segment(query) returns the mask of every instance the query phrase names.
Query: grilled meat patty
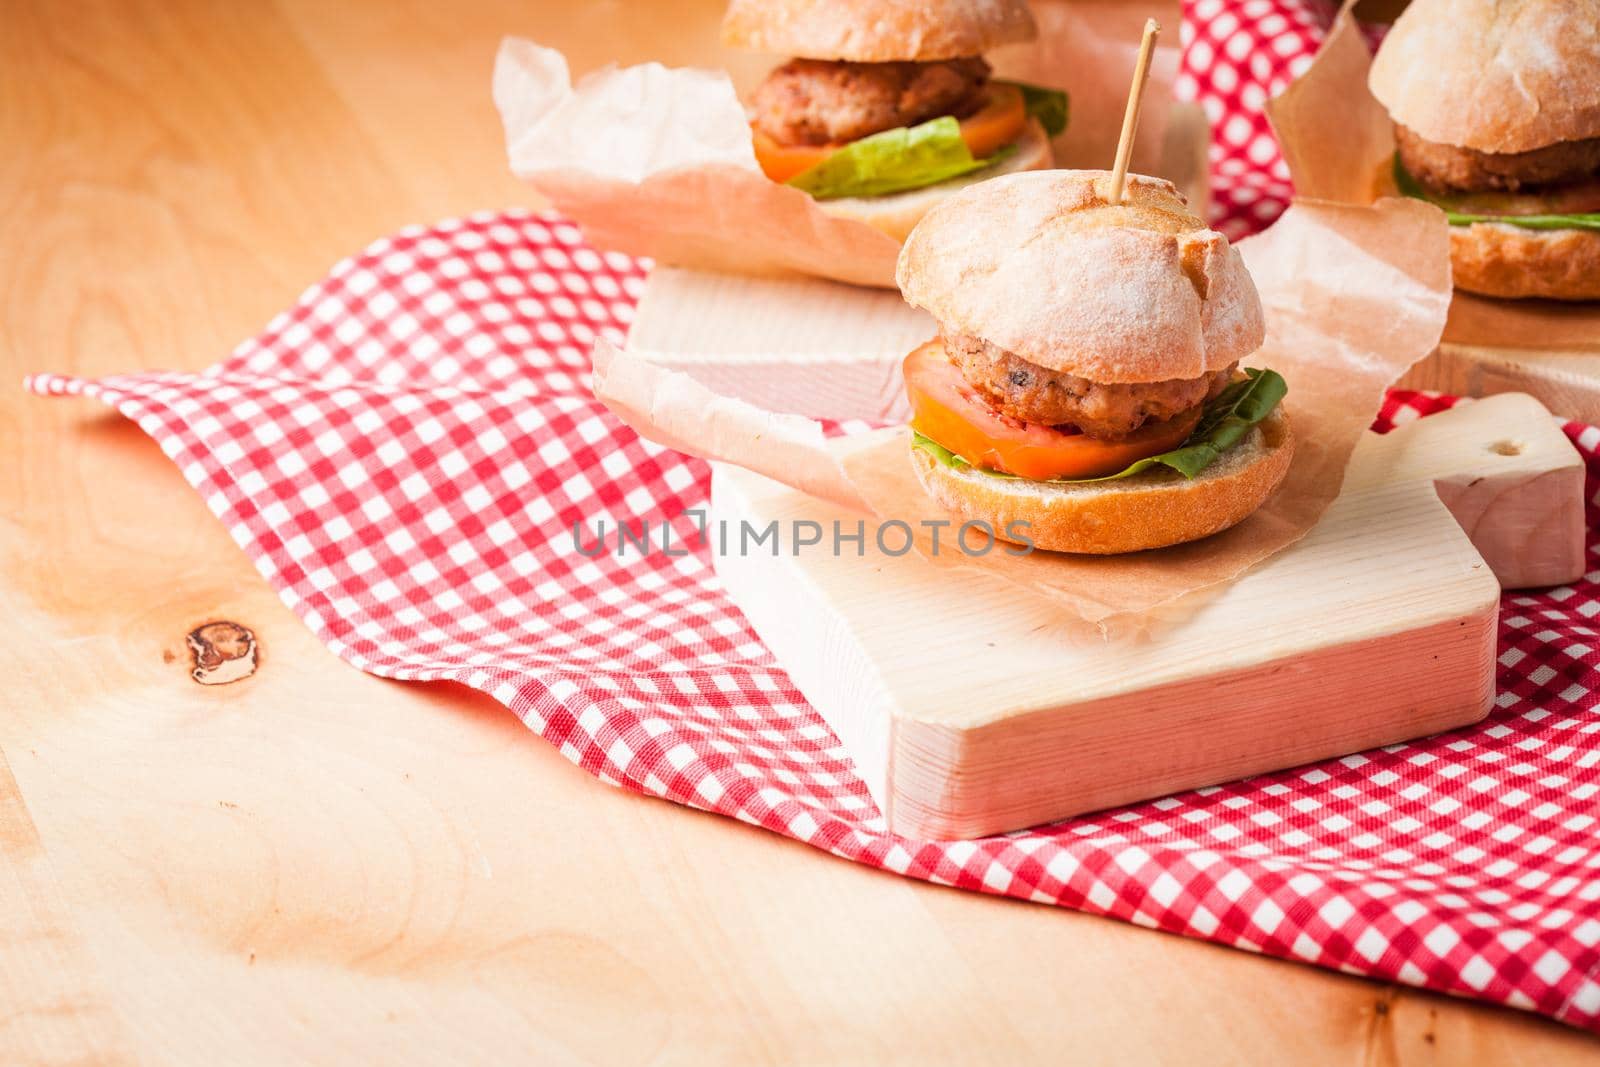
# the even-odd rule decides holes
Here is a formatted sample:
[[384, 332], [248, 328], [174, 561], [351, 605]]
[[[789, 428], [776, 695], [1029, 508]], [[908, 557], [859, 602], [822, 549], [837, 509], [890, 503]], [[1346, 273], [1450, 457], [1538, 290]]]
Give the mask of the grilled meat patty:
[[1193, 379], [1179, 379], [1150, 383], [1104, 384], [1045, 368], [972, 335], [942, 333], [943, 344], [966, 378], [1001, 413], [1029, 422], [1051, 425], [1073, 425], [1090, 436], [1113, 440], [1132, 433], [1147, 422], [1167, 419], [1195, 407], [1223, 391], [1236, 365]]
[[1600, 172], [1600, 138], [1563, 142], [1520, 153], [1497, 154], [1427, 141], [1406, 127], [1396, 124], [1397, 146], [1402, 164], [1424, 187], [1436, 193], [1500, 190], [1517, 191], [1532, 186], [1546, 186], [1582, 181]]
[[980, 108], [992, 68], [980, 57], [931, 62], [896, 62], [874, 63], [794, 59], [772, 71], [753, 97], [756, 127], [780, 144], [815, 145], [849, 142], [883, 130], [920, 123], [946, 114], [963, 118]]

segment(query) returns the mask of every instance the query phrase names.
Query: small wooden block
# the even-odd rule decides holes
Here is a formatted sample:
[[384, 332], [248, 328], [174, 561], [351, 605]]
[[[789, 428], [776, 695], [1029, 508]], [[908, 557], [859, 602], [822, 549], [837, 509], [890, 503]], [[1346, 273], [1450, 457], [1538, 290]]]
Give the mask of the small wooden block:
[[[979, 836], [1369, 748], [1474, 722], [1486, 715], [1493, 700], [1499, 584], [1488, 560], [1497, 560], [1511, 579], [1571, 580], [1583, 572], [1583, 462], [1544, 409], [1526, 396], [1502, 396], [1435, 416], [1383, 437], [1369, 435], [1355, 452], [1346, 489], [1306, 539], [1235, 581], [1146, 620], [1140, 632], [1103, 637], [1066, 625], [1056, 607], [980, 572], [937, 567], [912, 555], [891, 557], [877, 551], [869, 531], [861, 559], [852, 545], [836, 556], [829, 542], [791, 556], [719, 554], [714, 561], [722, 581], [795, 682], [845, 744], [894, 833], [931, 838]], [[850, 532], [858, 519], [756, 474], [718, 465], [713, 478], [712, 512], [725, 522], [841, 521]]]
[[1540, 588], [1577, 581], [1586, 571], [1585, 466], [1545, 406], [1526, 394], [1504, 393], [1402, 426], [1385, 436], [1370, 435], [1358, 446], [1342, 491], [1349, 494], [1400, 483], [1429, 482], [1505, 589]]

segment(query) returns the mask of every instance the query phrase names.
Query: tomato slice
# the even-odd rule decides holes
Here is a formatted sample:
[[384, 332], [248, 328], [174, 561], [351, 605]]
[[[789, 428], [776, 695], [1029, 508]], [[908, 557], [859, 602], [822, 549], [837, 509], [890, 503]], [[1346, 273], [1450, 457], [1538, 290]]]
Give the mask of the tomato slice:
[[1140, 459], [1175, 449], [1185, 441], [1200, 419], [1201, 406], [1162, 422], [1148, 423], [1121, 441], [1106, 441], [1044, 425], [1025, 422], [995, 411], [968, 382], [937, 340], [922, 345], [907, 356], [902, 367], [913, 414], [910, 426], [973, 465], [1036, 480], [1094, 478], [1116, 473]]
[[[960, 122], [961, 134], [975, 160], [986, 158], [1005, 145], [1015, 141], [1021, 134], [1027, 119], [1025, 103], [1020, 88], [1008, 83], [991, 83], [984, 107]], [[758, 162], [766, 175], [774, 181], [785, 182], [821, 162], [845, 145], [841, 144], [811, 145], [783, 145], [752, 126], [753, 145]]]
[[960, 122], [961, 135], [975, 159], [986, 158], [1020, 137], [1027, 122], [1026, 106], [1021, 90], [1015, 85], [1007, 83], [991, 83], [988, 98], [983, 107]]

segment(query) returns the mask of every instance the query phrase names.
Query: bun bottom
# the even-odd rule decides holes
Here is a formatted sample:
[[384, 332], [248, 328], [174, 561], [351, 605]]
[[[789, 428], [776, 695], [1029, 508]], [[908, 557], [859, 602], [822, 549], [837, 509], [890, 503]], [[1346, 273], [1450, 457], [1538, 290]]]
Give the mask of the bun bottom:
[[1236, 445], [1192, 480], [1161, 466], [1119, 481], [1072, 484], [998, 478], [967, 468], [950, 468], [914, 445], [910, 454], [919, 483], [939, 504], [967, 520], [987, 522], [998, 537], [1013, 523], [1026, 524], [1026, 535], [1035, 548], [1066, 553], [1110, 555], [1156, 548], [1197, 540], [1225, 530], [1249, 516], [1269, 498], [1286, 476], [1295, 445], [1288, 417], [1280, 406]]
[[1561, 300], [1600, 300], [1600, 231], [1574, 229], [1560, 230], [1534, 230], [1501, 223], [1475, 223], [1468, 226], [1450, 226], [1451, 257], [1456, 287], [1471, 292], [1500, 298], [1541, 298]]
[[1024, 171], [1050, 169], [1055, 164], [1048, 136], [1036, 120], [1030, 118], [1016, 144], [1016, 151], [998, 165], [927, 187], [890, 195], [818, 201], [818, 206], [829, 214], [863, 222], [901, 242], [928, 211], [947, 197], [971, 185], [1002, 175]]

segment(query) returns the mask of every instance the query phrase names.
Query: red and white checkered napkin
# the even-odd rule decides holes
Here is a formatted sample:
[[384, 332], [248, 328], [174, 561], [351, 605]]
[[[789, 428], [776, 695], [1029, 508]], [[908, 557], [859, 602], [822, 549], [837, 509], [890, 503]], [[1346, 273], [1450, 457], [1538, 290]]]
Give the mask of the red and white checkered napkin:
[[[285, 600], [329, 647], [357, 667], [392, 678], [455, 680], [493, 694], [576, 763], [612, 784], [756, 823], [847, 858], [922, 879], [1085, 910], [1247, 949], [1530, 1009], [1600, 1031], [1600, 714], [1596, 710], [1600, 568], [1578, 586], [1504, 602], [1497, 710], [1477, 728], [1005, 836], [961, 843], [890, 837], [841, 746], [779, 669], [715, 581], [708, 555], [584, 558], [571, 543], [574, 521], [675, 517], [707, 501], [707, 465], [638, 440], [589, 396], [585, 353], [597, 335], [621, 341], [646, 269], [634, 260], [588, 248], [573, 227], [553, 218], [508, 213], [402, 232], [342, 265], [225, 362], [202, 374], [144, 373], [88, 381], [43, 375], [30, 382], [39, 393], [95, 395], [137, 421], [175, 462]], [[1288, 3], [1197, 0], [1188, 72], [1209, 109], [1235, 92], [1254, 109], [1261, 94], [1245, 90], [1307, 54], [1274, 44], [1265, 67], [1235, 34], [1301, 39], [1300, 16], [1272, 35]], [[1219, 200], [1240, 230], [1268, 216], [1258, 194], [1280, 195], [1251, 113], [1238, 134], [1220, 111]], [[1448, 406], [1448, 401], [1393, 394], [1380, 426]], [[1589, 463], [1591, 500], [1600, 485], [1600, 430], [1567, 426]], [[1265, 168], [1269, 179], [1232, 166], [1239, 157]]]
[[[755, 823], [852, 859], [923, 879], [1093, 911], [1253, 950], [1525, 1007], [1600, 1030], [1600, 805], [1600, 718], [1595, 706], [1600, 570], [1580, 587], [1506, 599], [1497, 712], [1478, 728], [1007, 836], [963, 843], [892, 838], [835, 738], [785, 677], [715, 581], [708, 554], [584, 558], [572, 543], [573, 524], [674, 517], [707, 501], [708, 466], [640, 440], [596, 404], [585, 385], [587, 348], [596, 335], [621, 340], [645, 271], [638, 262], [587, 248], [573, 227], [549, 216], [500, 215], [405, 231], [345, 263], [227, 361], [202, 374], [146, 373], [89, 381], [41, 375], [31, 385], [42, 393], [88, 393], [116, 406], [158, 441], [287, 602], [330, 648], [359, 668], [393, 678], [455, 680], [493, 694], [578, 764], [608, 782]], [[1412, 394], [1394, 394], [1382, 425], [1449, 405]], [[1590, 462], [1591, 494], [1600, 484], [1600, 430], [1567, 428]]]
[[1175, 96], [1201, 105], [1211, 126], [1212, 224], [1231, 239], [1242, 237], [1273, 221], [1283, 212], [1293, 192], [1289, 174], [1264, 114], [1264, 104], [1308, 68], [1338, 6], [1330, 0], [1185, 0], [1181, 31], [1182, 57], [1174, 88]]

